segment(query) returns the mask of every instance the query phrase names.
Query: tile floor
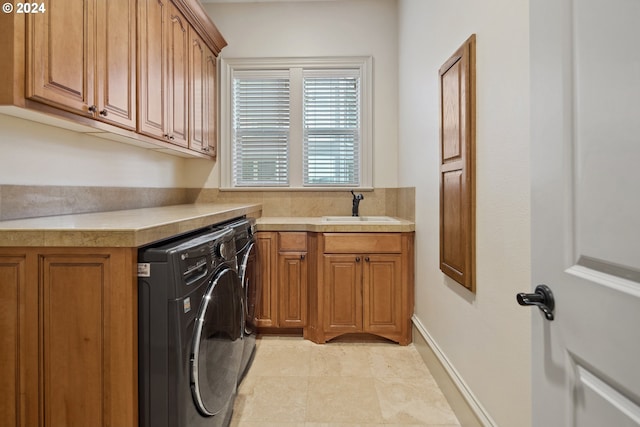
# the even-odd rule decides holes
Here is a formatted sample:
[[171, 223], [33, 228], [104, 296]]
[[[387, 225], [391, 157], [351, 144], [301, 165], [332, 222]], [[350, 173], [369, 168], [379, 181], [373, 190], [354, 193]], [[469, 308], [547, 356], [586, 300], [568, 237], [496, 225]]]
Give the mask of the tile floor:
[[339, 427], [398, 426], [451, 427], [460, 425], [451, 408], [413, 345], [401, 346], [384, 342], [343, 342], [318, 345], [297, 337], [278, 337], [267, 336], [259, 338], [253, 366], [239, 387], [231, 427]]

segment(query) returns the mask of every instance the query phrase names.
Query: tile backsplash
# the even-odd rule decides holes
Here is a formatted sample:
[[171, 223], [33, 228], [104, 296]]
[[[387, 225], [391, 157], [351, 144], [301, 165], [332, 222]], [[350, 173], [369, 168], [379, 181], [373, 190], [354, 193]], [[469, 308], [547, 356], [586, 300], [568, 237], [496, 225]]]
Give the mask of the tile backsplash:
[[[83, 213], [173, 205], [179, 204], [219, 202], [238, 203], [248, 202], [263, 204], [263, 216], [294, 216], [351, 215], [352, 197], [349, 191], [221, 191], [216, 189], [105, 187], [0, 185], [0, 220]], [[383, 215], [396, 216], [411, 220], [415, 220], [415, 188], [379, 188], [372, 191], [363, 192], [364, 198], [360, 204], [360, 215]]]
[[[351, 215], [352, 209], [352, 196], [349, 190], [341, 191], [223, 191], [216, 189], [202, 189], [196, 197], [196, 202], [248, 202], [259, 203], [263, 205], [262, 215], [273, 217], [312, 217], [330, 215]], [[382, 215], [397, 216], [414, 221], [415, 213], [415, 188], [378, 188], [371, 191], [362, 192], [364, 199], [360, 202], [359, 209], [360, 215]]]
[[42, 186], [0, 185], [0, 220], [5, 220], [46, 216], [120, 210], [190, 203], [189, 193], [186, 189], [156, 188], [101, 187], [61, 186]]

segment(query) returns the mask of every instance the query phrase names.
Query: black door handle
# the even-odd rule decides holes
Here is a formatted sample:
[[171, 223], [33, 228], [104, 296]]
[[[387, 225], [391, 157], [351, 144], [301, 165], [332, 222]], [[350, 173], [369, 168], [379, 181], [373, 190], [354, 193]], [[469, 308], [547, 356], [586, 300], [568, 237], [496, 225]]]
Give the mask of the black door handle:
[[544, 314], [547, 320], [551, 321], [554, 320], [554, 313], [555, 303], [552, 291], [548, 286], [541, 284], [536, 287], [533, 294], [519, 293], [515, 296], [519, 305], [526, 306], [537, 306]]

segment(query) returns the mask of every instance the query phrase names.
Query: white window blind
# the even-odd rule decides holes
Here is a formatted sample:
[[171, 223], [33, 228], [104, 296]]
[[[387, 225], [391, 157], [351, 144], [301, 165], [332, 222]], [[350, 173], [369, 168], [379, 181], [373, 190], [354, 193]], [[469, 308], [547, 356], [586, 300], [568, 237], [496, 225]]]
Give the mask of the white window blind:
[[370, 188], [372, 184], [372, 57], [333, 57], [319, 58], [300, 58], [222, 58], [221, 67], [221, 188], [227, 189], [284, 187], [291, 188]]
[[324, 186], [333, 185], [360, 186], [360, 80], [358, 70], [314, 70], [303, 73], [303, 136], [303, 177], [305, 185], [317, 185]]
[[286, 186], [289, 181], [289, 164], [290, 90], [289, 76], [270, 76], [268, 72], [261, 76], [255, 76], [255, 73], [239, 73], [234, 76], [232, 101], [233, 105], [233, 173], [235, 186]]

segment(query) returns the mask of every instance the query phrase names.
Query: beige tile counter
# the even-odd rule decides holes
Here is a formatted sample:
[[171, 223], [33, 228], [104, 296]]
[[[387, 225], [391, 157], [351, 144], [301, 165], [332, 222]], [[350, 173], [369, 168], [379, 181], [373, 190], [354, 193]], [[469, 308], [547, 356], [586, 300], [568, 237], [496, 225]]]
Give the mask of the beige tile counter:
[[179, 234], [244, 215], [257, 217], [261, 215], [261, 204], [234, 203], [202, 203], [95, 213], [64, 215], [4, 221], [0, 221], [0, 247], [16, 247], [20, 246], [41, 247], [138, 247]]
[[257, 219], [257, 229], [260, 231], [298, 231], [321, 232], [408, 232], [415, 231], [415, 223], [410, 221], [399, 218], [394, 218], [395, 222], [379, 222], [335, 223], [324, 221], [322, 217], [261, 217]]
[[262, 205], [246, 203], [200, 203], [94, 213], [64, 215], [4, 221], [0, 221], [0, 247], [138, 247], [179, 234], [244, 215], [258, 217], [258, 230], [269, 231], [353, 232], [406, 232], [415, 230], [415, 222], [397, 218], [392, 222], [328, 223], [320, 217], [261, 217]]

